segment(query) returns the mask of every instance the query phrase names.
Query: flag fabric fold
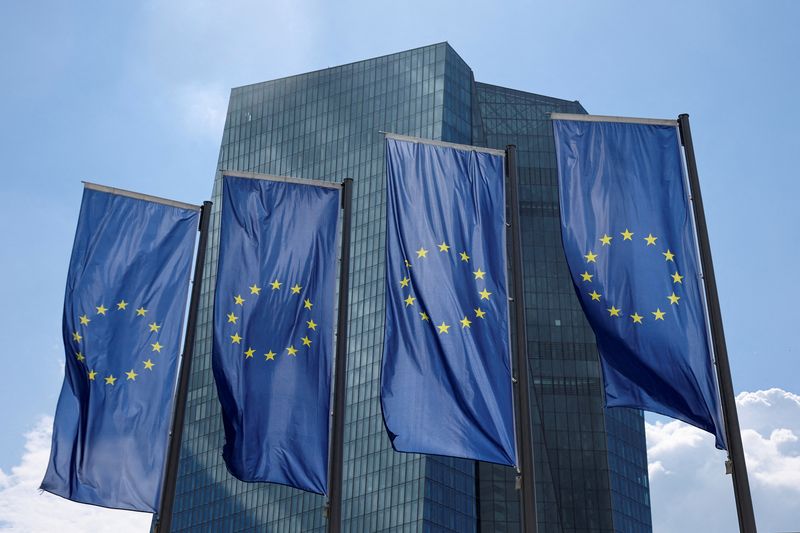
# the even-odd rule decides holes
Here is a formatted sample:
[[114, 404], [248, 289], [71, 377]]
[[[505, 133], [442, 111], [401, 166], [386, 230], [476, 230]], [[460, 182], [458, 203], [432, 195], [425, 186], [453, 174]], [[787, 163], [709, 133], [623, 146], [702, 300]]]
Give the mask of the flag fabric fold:
[[516, 464], [509, 337], [504, 178], [504, 157], [498, 153], [386, 138], [387, 181], [386, 313], [381, 382], [381, 404], [385, 424], [395, 450], [467, 458], [509, 465]]
[[66, 355], [65, 376], [55, 415], [50, 460], [41, 488], [70, 500], [107, 507], [150, 512], [157, 512], [173, 402], [185, 308], [199, 215], [199, 211], [86, 187], [84, 194], [67, 279], [63, 318], [63, 337]]
[[726, 447], [716, 378], [713, 367], [695, 233], [682, 161], [677, 126], [636, 123], [553, 120], [559, 176], [562, 236], [563, 244], [576, 293], [594, 331], [600, 354], [607, 405], [640, 408], [676, 418], [715, 434], [717, 448]]
[[224, 176], [219, 259], [214, 308], [213, 370], [221, 405], [226, 439], [222, 455], [230, 472], [240, 480], [278, 483], [321, 494], [327, 493], [330, 388], [333, 347], [338, 217], [341, 191], [334, 187], [229, 176]]

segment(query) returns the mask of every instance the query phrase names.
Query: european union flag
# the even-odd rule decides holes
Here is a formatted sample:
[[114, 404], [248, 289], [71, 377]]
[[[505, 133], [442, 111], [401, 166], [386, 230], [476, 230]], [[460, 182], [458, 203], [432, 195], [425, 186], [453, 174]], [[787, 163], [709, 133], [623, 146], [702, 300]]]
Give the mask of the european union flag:
[[504, 158], [502, 153], [409, 141], [387, 137], [386, 146], [388, 203], [387, 207], [386, 280], [386, 325], [382, 368], [381, 401], [385, 424], [396, 451], [446, 455], [509, 465], [516, 463], [509, 340], [508, 296], [506, 280]]
[[63, 319], [63, 336], [66, 354], [65, 377], [55, 416], [50, 460], [41, 488], [70, 500], [107, 507], [152, 512], [157, 512], [171, 416], [190, 272], [200, 210], [184, 204], [166, 203], [109, 192], [100, 187], [86, 184], [67, 279]]
[[340, 201], [339, 186], [235, 177], [224, 175], [219, 262], [215, 298], [213, 368], [222, 409], [226, 440], [222, 453], [229, 471], [241, 481], [274, 482], [321, 494], [327, 493], [331, 363], [333, 348], [335, 283], [337, 264], [337, 226]]
[[603, 373], [607, 405], [640, 408], [676, 418], [715, 434], [718, 448], [726, 445], [707, 329], [701, 273], [696, 252], [695, 232], [681, 156], [677, 125], [567, 120], [553, 120], [559, 173], [563, 245], [577, 294], [597, 339]]

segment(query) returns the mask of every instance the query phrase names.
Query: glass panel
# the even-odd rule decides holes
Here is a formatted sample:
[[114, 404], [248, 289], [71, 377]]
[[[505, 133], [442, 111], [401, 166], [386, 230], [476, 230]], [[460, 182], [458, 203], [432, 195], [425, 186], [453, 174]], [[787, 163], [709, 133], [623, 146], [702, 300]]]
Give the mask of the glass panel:
[[[217, 168], [339, 182], [347, 177], [355, 179], [351, 267], [351, 298], [344, 455], [344, 529], [351, 531], [507, 531], [519, 531], [519, 507], [513, 469], [464, 460], [394, 453], [385, 434], [378, 401], [384, 308], [385, 167], [382, 131], [496, 148], [518, 145], [529, 350], [536, 467], [536, 487], [541, 531], [651, 531], [643, 418], [638, 411], [619, 409], [604, 411], [594, 338], [575, 299], [561, 250], [554, 149], [547, 112], [585, 112], [579, 103], [474, 82], [472, 70], [447, 43], [440, 44], [232, 90]], [[324, 498], [282, 486], [240, 483], [229, 475], [220, 457], [224, 438], [210, 362], [212, 305], [219, 241], [220, 181], [214, 183], [211, 230], [183, 441], [174, 519], [174, 530], [218, 530], [325, 531]]]

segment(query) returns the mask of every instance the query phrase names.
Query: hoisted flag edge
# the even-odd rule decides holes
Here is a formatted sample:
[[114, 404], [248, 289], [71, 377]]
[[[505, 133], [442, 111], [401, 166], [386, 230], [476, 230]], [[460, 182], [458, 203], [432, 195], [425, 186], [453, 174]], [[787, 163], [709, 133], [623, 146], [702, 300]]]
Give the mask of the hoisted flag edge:
[[[385, 140], [394, 140], [470, 152], [484, 153], [501, 157], [503, 166], [502, 178], [503, 182], [502, 190], [503, 198], [503, 205], [506, 206], [507, 199], [508, 163], [507, 151], [422, 138], [397, 134], [383, 131], [378, 131], [385, 136]], [[508, 330], [508, 366], [510, 373], [511, 402], [514, 407], [516, 400], [514, 393], [514, 372], [516, 368], [514, 364], [514, 350], [511, 337], [511, 302], [507, 297], [506, 302], [506, 311], [509, 319]], [[517, 441], [518, 433], [518, 423], [516, 415], [516, 408], [513, 408], [512, 424], [513, 438], [511, 443], [514, 449], [513, 460], [514, 464], [486, 461], [481, 461], [491, 464], [510, 467], [518, 470], [520, 466], [519, 456], [520, 452]], [[502, 242], [506, 266], [505, 273], [506, 291], [511, 295], [512, 289], [509, 285], [510, 281], [508, 274], [509, 269], [507, 244], [509, 223], [507, 210], [503, 209], [504, 238]], [[379, 401], [384, 429], [388, 436], [394, 435], [389, 429], [384, 409], [382, 396]], [[423, 453], [419, 452], [401, 450], [396, 447], [394, 438], [389, 437], [392, 448], [396, 453]], [[425, 455], [462, 458], [475, 460], [473, 458], [425, 452]], [[384, 233], [385, 242], [388, 242], [389, 230], [389, 224], [387, 224]], [[379, 379], [379, 383], [383, 383], [383, 365], [381, 364]], [[384, 294], [384, 306], [388, 305], [389, 291]], [[388, 170], [385, 179], [388, 181]], [[389, 165], [387, 160], [384, 165]], [[388, 183], [386, 189], [388, 195]]]

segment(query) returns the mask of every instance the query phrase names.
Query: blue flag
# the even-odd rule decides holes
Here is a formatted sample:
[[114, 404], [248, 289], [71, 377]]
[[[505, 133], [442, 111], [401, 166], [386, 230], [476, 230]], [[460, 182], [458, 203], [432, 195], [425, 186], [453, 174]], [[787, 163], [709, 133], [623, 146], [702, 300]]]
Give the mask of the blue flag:
[[500, 154], [386, 138], [387, 175], [386, 318], [381, 387], [381, 403], [386, 427], [395, 450], [466, 458], [508, 465], [516, 464], [509, 339], [504, 186], [504, 158]]
[[576, 292], [596, 336], [601, 359], [607, 405], [640, 408], [676, 418], [715, 434], [717, 447], [726, 447], [716, 381], [712, 363], [693, 222], [682, 162], [677, 125], [553, 120], [559, 173], [563, 245]]
[[222, 454], [229, 470], [238, 480], [278, 483], [321, 494], [327, 493], [328, 449], [331, 366], [333, 347], [338, 212], [340, 204], [339, 187], [224, 176], [219, 262], [215, 296], [213, 369], [222, 410], [226, 439]]
[[55, 416], [50, 459], [41, 488], [70, 500], [107, 507], [152, 512], [157, 512], [171, 416], [184, 317], [199, 211], [98, 190], [88, 185], [84, 193], [67, 279], [63, 319], [63, 336], [66, 354], [65, 377]]

